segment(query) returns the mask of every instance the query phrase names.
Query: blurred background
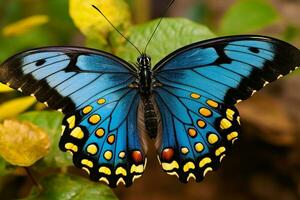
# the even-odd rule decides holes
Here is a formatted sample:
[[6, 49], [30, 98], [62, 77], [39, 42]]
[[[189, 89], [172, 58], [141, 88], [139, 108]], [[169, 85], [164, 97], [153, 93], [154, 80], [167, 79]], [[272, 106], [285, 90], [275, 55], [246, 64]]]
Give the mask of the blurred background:
[[[118, 188], [113, 191], [119, 199], [130, 200], [175, 200], [179, 199], [228, 200], [234, 199], [239, 200], [300, 200], [300, 74], [298, 69], [297, 71], [274, 83], [264, 89], [249, 100], [238, 104], [242, 122], [243, 133], [231, 153], [226, 158], [218, 171], [208, 174], [204, 181], [200, 183], [181, 184], [177, 179], [164, 173], [158, 163], [156, 158], [154, 146], [150, 143], [148, 164], [144, 176], [138, 180], [129, 188]], [[206, 26], [216, 35], [247, 34], [261, 34], [280, 38], [300, 48], [300, 0], [177, 0], [168, 12], [166, 17], [184, 17]], [[0, 0], [0, 62], [19, 51], [31, 48], [43, 46], [65, 45], [94, 46], [94, 40], [88, 40], [89, 31], [81, 24], [76, 22], [76, 13], [82, 9], [79, 4], [71, 9], [67, 0]], [[168, 2], [164, 0], [126, 0], [131, 17], [124, 17], [127, 21], [123, 26], [125, 32], [126, 27], [142, 24], [150, 20], [161, 16]], [[29, 187], [27, 182], [26, 187], [22, 186], [27, 178], [11, 178], [17, 175], [0, 176], [0, 199], [11, 199], [24, 197]], [[113, 48], [107, 48], [107, 32], [103, 31], [98, 48], [113, 52]], [[0, 103], [4, 104], [9, 99], [20, 97], [20, 94], [0, 93]], [[28, 110], [43, 109], [38, 105], [31, 104], [19, 112]], [[12, 116], [0, 116], [1, 120]], [[95, 195], [95, 199], [101, 199], [101, 197]]]

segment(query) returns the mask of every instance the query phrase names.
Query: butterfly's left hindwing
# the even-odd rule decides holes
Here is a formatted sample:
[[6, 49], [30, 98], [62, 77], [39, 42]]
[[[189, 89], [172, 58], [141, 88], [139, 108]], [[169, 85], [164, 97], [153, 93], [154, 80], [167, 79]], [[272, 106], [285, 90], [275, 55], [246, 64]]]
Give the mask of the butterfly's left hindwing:
[[137, 111], [140, 98], [136, 90], [128, 88], [124, 88], [109, 92], [100, 93], [91, 101], [86, 103], [84, 107], [71, 115], [69, 115], [63, 120], [64, 131], [60, 141], [60, 148], [64, 151], [69, 151], [73, 153], [73, 161], [76, 166], [83, 169], [89, 173], [92, 180], [97, 181], [102, 181], [114, 187], [121, 183], [127, 186], [131, 185], [135, 179], [141, 176], [144, 170], [145, 164], [145, 152], [140, 140], [137, 130]]
[[61, 109], [66, 115], [63, 121], [64, 129], [60, 142], [60, 148], [64, 151], [72, 151], [74, 164], [88, 172], [92, 180], [105, 182], [113, 187], [121, 183], [127, 186], [131, 185], [133, 180], [141, 176], [144, 170], [145, 153], [137, 131], [137, 109], [140, 99], [137, 90], [129, 87], [132, 82], [136, 80], [134, 68], [126, 62], [114, 56], [107, 53], [89, 49], [70, 47], [48, 47], [24, 52], [10, 58], [0, 66], [0, 81], [26, 94], [30, 94], [53, 109]]
[[161, 115], [163, 129], [162, 134], [158, 139], [158, 153], [163, 169], [171, 175], [177, 175], [182, 182], [187, 182], [190, 178], [194, 178], [199, 182], [207, 172], [216, 169], [222, 159], [230, 149], [231, 143], [237, 139], [240, 133], [240, 121], [237, 110], [234, 106], [237, 102], [247, 99], [257, 91], [269, 83], [292, 71], [300, 65], [300, 50], [280, 40], [259, 36], [230, 36], [196, 43], [178, 50], [168, 56], [154, 67], [154, 76], [157, 86], [154, 90], [155, 96]]

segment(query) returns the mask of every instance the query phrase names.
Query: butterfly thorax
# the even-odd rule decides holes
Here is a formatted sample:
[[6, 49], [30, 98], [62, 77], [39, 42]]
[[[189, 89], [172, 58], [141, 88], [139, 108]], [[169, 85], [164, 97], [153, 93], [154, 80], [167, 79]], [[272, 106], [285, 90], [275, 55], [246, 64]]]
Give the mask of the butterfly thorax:
[[139, 67], [139, 74], [138, 72], [139, 80], [139, 91], [141, 95], [143, 101], [145, 126], [148, 134], [150, 138], [155, 138], [157, 134], [157, 128], [158, 124], [157, 121], [157, 117], [152, 100], [152, 88], [153, 80], [151, 66], [151, 58], [148, 56], [144, 54], [145, 55], [142, 55], [137, 59]]
[[150, 57], [145, 55], [141, 55], [137, 60], [138, 61], [139, 69], [139, 75], [138, 73], [139, 79], [139, 87], [140, 93], [142, 97], [147, 98], [151, 96], [152, 92], [151, 89], [152, 91], [151, 85], [152, 87], [152, 78], [151, 63], [151, 59]]

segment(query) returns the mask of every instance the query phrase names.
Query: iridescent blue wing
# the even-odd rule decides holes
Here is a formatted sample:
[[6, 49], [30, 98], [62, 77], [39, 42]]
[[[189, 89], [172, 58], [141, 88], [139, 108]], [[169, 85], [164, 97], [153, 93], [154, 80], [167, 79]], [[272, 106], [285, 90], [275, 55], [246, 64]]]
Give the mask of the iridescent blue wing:
[[191, 177], [200, 182], [207, 172], [216, 169], [220, 162], [240, 133], [240, 121], [238, 112], [234, 104], [249, 97], [264, 86], [290, 72], [300, 65], [300, 50], [282, 41], [262, 36], [230, 36], [196, 43], [178, 50], [165, 58], [153, 68], [157, 86], [154, 90], [157, 104], [161, 114], [162, 124], [162, 134], [158, 139], [158, 145], [159, 157], [163, 168], [168, 174], [177, 175], [182, 182], [187, 182]]
[[90, 173], [91, 180], [103, 181], [114, 188], [119, 182], [129, 186], [135, 178], [140, 177], [144, 169], [145, 156], [137, 130], [137, 109], [140, 98], [136, 89], [129, 86], [136, 80], [134, 68], [126, 62], [114, 56], [107, 53], [84, 48], [66, 47], [48, 47], [24, 52], [10, 58], [0, 66], [0, 81], [9, 85], [13, 88], [34, 96], [41, 102], [43, 102], [53, 109], [61, 109], [66, 115], [63, 121], [64, 130], [60, 142], [61, 151], [72, 151], [74, 164]]

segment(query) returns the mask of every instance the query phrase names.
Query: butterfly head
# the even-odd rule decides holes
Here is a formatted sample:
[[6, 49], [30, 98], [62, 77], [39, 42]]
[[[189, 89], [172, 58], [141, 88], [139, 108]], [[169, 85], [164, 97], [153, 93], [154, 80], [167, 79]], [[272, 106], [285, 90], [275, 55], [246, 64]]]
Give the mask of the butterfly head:
[[146, 67], [150, 67], [151, 65], [151, 57], [145, 54], [143, 54], [137, 58], [137, 61], [140, 67], [142, 68]]

